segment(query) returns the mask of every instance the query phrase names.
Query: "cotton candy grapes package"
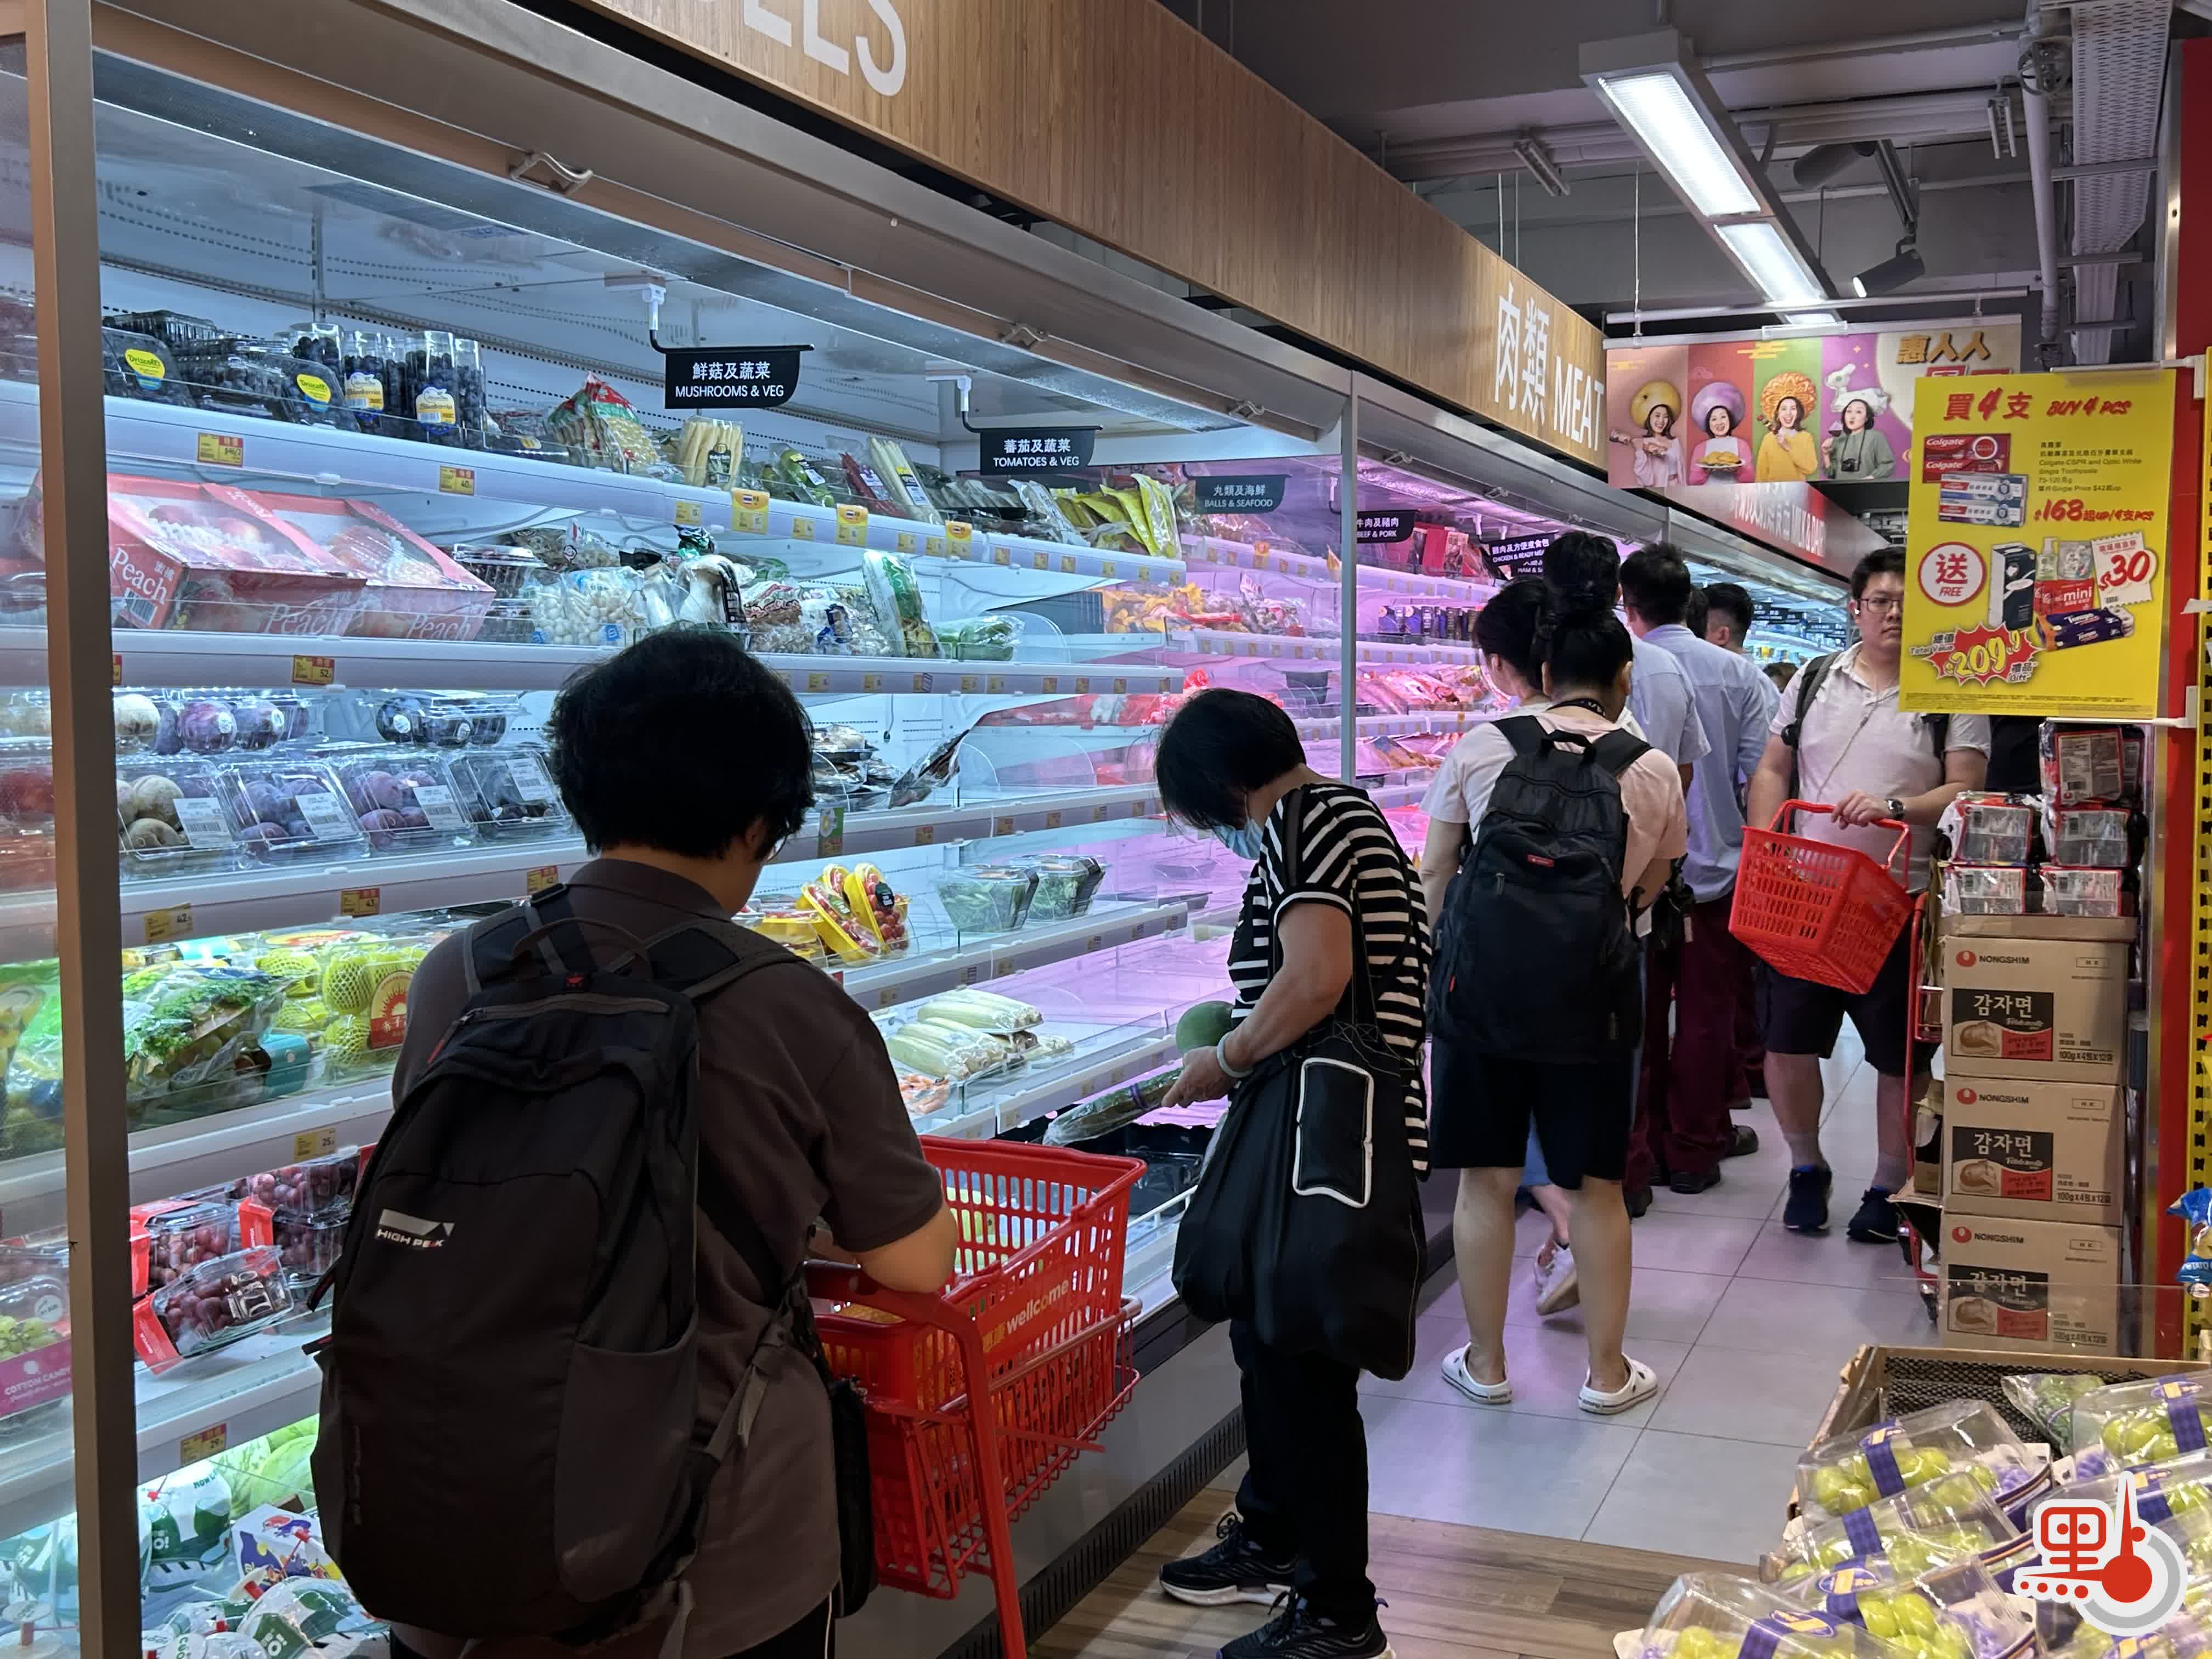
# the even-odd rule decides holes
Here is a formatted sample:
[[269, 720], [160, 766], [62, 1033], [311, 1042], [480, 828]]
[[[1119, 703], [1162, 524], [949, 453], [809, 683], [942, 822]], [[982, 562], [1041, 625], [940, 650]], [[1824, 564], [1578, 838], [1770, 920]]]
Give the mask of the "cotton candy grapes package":
[[1761, 1577], [1786, 1586], [1854, 1560], [1883, 1555], [1900, 1576], [1909, 1579], [1951, 1561], [1978, 1558], [2008, 1587], [2012, 1571], [2031, 1555], [2033, 1541], [2004, 1515], [1971, 1475], [1955, 1472], [1835, 1517], [1797, 1525], [1761, 1562]]
[[1958, 1400], [1825, 1441], [1811, 1448], [1799, 1463], [1798, 1492], [1808, 1516], [1820, 1520], [1863, 1509], [1874, 1501], [1960, 1473], [1997, 1502], [2017, 1523], [2029, 1504], [2049, 1489], [2049, 1462], [2029, 1453], [1989, 1404]]
[[1636, 1659], [1896, 1659], [1863, 1626], [1804, 1607], [1766, 1585], [1727, 1574], [1696, 1573], [1678, 1577], [1656, 1607], [1635, 1650]]
[[2036, 1638], [2036, 1621], [2028, 1604], [2002, 1591], [1985, 1565], [1972, 1557], [1936, 1566], [1916, 1577], [1901, 1576], [1889, 1559], [1879, 1556], [1828, 1570], [1794, 1583], [1790, 1592], [1810, 1609], [1857, 1626], [1915, 1659], [2013, 1659], [2027, 1651]]
[[2208, 1449], [2208, 1430], [2212, 1428], [2212, 1373], [2187, 1373], [2158, 1378], [2109, 1384], [2084, 1394], [2075, 1401], [2072, 1418], [2076, 1478], [2094, 1479], [2119, 1468], [2170, 1461], [2177, 1456]]

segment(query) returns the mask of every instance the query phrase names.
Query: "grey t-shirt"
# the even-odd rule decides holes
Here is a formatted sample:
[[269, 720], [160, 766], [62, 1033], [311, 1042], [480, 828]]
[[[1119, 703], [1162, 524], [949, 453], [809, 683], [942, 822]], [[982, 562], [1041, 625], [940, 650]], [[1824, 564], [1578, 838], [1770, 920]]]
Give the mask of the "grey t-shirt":
[[[881, 1036], [869, 1018], [828, 975], [796, 960], [758, 970], [700, 1008], [701, 1152], [750, 1211], [782, 1261], [797, 1263], [816, 1218], [850, 1251], [881, 1249], [922, 1228], [943, 1205], [943, 1183], [922, 1156]], [[829, 1596], [837, 1579], [837, 1551], [827, 1401], [819, 1380], [803, 1356], [779, 1347], [765, 1361], [769, 1387], [745, 1453], [726, 1468], [714, 1491], [705, 1541], [688, 1575], [696, 1600], [684, 1644], [687, 1659], [718, 1659], [781, 1633]], [[719, 1417], [768, 1322], [769, 1293], [702, 1216], [699, 1231], [700, 1422], [710, 1426]], [[692, 918], [724, 915], [709, 893], [678, 875], [633, 861], [597, 859], [569, 880], [574, 913], [647, 939]], [[393, 1083], [396, 1102], [422, 1072], [466, 998], [459, 939], [436, 946], [418, 969], [410, 990], [408, 1031]], [[574, 1655], [571, 1648], [537, 1641], [477, 1644], [470, 1659]], [[596, 1652], [608, 1659], [654, 1655], [664, 1632], [653, 1630]], [[432, 1659], [450, 1659], [460, 1643], [408, 1630], [402, 1639]], [[585, 930], [602, 957], [622, 948], [604, 929]]]

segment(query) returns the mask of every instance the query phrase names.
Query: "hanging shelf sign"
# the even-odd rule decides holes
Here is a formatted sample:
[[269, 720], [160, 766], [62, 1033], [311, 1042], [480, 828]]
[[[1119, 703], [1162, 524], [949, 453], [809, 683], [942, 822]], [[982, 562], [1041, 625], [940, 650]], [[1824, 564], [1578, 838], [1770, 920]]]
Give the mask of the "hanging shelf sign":
[[997, 428], [979, 429], [980, 471], [982, 474], [1030, 475], [1077, 471], [1091, 465], [1097, 430], [1096, 427], [1062, 427], [1055, 428]]
[[1356, 519], [1356, 540], [1362, 544], [1390, 544], [1406, 540], [1412, 533], [1415, 520], [1415, 514], [1408, 510], [1360, 511]]
[[1224, 475], [1200, 476], [1193, 479], [1195, 510], [1202, 514], [1271, 514], [1281, 508], [1287, 485], [1286, 474], [1237, 476]]
[[798, 388], [801, 353], [812, 348], [804, 345], [768, 347], [722, 346], [665, 349], [665, 407], [669, 410], [776, 407], [789, 402]]

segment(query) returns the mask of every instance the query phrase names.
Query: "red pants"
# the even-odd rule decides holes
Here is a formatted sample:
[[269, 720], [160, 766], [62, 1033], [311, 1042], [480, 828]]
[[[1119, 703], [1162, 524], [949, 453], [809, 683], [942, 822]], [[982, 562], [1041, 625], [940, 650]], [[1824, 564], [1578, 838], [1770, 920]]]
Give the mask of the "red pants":
[[[1751, 1006], [1751, 957], [1728, 928], [1732, 894], [1695, 905], [1687, 938], [1674, 954], [1651, 953], [1647, 958], [1646, 1018], [1638, 1113], [1633, 1133], [1625, 1185], [1632, 1189], [1651, 1184], [1659, 1169], [1673, 1173], [1700, 1173], [1717, 1168], [1732, 1142], [1731, 1103], [1741, 1097], [1743, 1060], [1737, 1041], [1739, 1011]], [[1668, 1007], [1675, 1005], [1671, 1044], [1668, 1038]]]

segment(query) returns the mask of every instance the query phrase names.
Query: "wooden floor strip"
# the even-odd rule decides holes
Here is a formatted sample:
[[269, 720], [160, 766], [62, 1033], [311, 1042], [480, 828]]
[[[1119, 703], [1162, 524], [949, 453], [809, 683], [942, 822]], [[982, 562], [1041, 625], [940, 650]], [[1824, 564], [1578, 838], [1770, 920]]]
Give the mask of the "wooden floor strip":
[[[1639, 1626], [1677, 1574], [1726, 1569], [1723, 1564], [1583, 1542], [1376, 1515], [1370, 1518], [1370, 1572], [1387, 1606], [1382, 1616], [1398, 1659], [1612, 1659], [1614, 1632]], [[1191, 1504], [1053, 1628], [1030, 1644], [1036, 1659], [1205, 1659], [1223, 1644], [1264, 1622], [1267, 1610], [1254, 1604], [1200, 1609], [1169, 1600], [1155, 1586], [1159, 1565], [1208, 1545], [1228, 1495], [1208, 1490]]]

